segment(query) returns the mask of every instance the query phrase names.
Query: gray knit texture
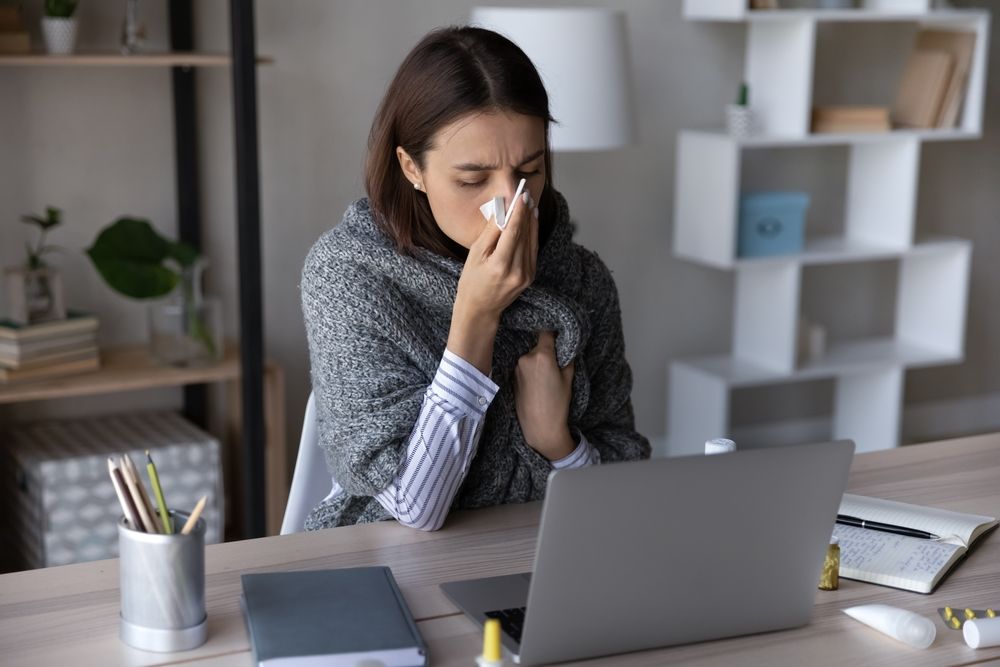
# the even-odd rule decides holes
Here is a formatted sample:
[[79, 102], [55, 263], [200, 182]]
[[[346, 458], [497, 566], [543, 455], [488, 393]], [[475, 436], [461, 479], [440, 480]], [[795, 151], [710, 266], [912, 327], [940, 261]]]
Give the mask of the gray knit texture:
[[[392, 518], [373, 496], [393, 481], [405, 459], [407, 442], [445, 349], [462, 263], [419, 248], [414, 256], [400, 255], [375, 224], [368, 200], [362, 199], [350, 205], [341, 224], [324, 234], [308, 253], [302, 274], [301, 295], [310, 355], [312, 384], [316, 399], [319, 438], [330, 472], [347, 493], [319, 504], [309, 515], [304, 526], [309, 530]], [[557, 214], [553, 232], [539, 251], [535, 281], [504, 311], [495, 341], [491, 377], [500, 388], [487, 412], [476, 455], [450, 509], [466, 509], [543, 499], [552, 464], [526, 444], [515, 412], [514, 373], [519, 358], [535, 347], [540, 330], [556, 331], [556, 355], [560, 367], [576, 362], [569, 421], [597, 448], [603, 463], [650, 457], [649, 441], [635, 430], [631, 399], [632, 373], [626, 361], [618, 295], [611, 273], [597, 255], [572, 242], [573, 229], [564, 197], [553, 191]]]

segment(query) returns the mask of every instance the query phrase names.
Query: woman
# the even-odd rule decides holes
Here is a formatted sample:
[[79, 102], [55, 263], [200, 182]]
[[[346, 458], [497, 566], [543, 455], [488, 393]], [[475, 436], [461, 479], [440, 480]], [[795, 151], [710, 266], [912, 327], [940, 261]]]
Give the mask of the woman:
[[[635, 431], [630, 397], [631, 373], [625, 359], [618, 297], [610, 272], [595, 254], [573, 243], [567, 203], [552, 187], [548, 142], [549, 102], [539, 75], [526, 55], [508, 39], [486, 29], [463, 27], [437, 30], [423, 39], [405, 59], [387, 91], [372, 126], [365, 177], [368, 196], [349, 207], [341, 224], [323, 235], [306, 258], [301, 285], [320, 437], [333, 478], [332, 492], [308, 515], [307, 530], [393, 518], [408, 526], [435, 531], [451, 510], [542, 499], [551, 470], [649, 457], [649, 442]], [[479, 208], [496, 195], [503, 196], [511, 218], [503, 230]], [[525, 178], [524, 195], [514, 200], [515, 187]]]

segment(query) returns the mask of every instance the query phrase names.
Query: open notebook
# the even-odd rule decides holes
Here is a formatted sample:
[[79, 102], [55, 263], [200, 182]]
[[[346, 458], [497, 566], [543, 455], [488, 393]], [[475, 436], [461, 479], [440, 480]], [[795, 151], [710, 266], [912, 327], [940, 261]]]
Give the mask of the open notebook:
[[879, 522], [921, 530], [940, 536], [941, 540], [921, 539], [868, 529], [836, 524], [833, 533], [839, 540], [841, 551], [840, 577], [929, 594], [983, 534], [999, 524], [996, 518], [849, 494], [844, 494], [839, 513]]

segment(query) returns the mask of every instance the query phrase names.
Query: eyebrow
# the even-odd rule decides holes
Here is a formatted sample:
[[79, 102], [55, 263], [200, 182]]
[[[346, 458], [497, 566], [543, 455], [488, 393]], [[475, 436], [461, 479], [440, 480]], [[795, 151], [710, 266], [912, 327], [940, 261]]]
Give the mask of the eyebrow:
[[[462, 164], [454, 165], [454, 169], [461, 171], [491, 171], [500, 167], [497, 165], [488, 165], [472, 163], [464, 163]], [[540, 157], [544, 154], [544, 149], [540, 149], [520, 161], [516, 166], [520, 167]]]

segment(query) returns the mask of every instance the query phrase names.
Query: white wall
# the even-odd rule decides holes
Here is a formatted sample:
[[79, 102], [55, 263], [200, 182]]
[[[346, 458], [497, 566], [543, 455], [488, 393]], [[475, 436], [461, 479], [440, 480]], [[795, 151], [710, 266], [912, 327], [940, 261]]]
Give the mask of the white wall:
[[[732, 275], [673, 259], [669, 248], [675, 136], [680, 128], [721, 125], [723, 105], [733, 97], [742, 72], [743, 30], [738, 26], [691, 24], [680, 19], [680, 0], [619, 0], [612, 2], [545, 2], [549, 5], [602, 5], [623, 8], [628, 15], [639, 121], [639, 145], [618, 152], [557, 155], [554, 174], [580, 225], [579, 242], [598, 251], [614, 272], [621, 295], [628, 355], [635, 373], [634, 401], [639, 429], [655, 439], [664, 434], [665, 364], [675, 356], [724, 351], [730, 339]], [[465, 20], [474, 1], [275, 0], [257, 3], [258, 47], [277, 61], [259, 72], [264, 287], [267, 350], [288, 372], [289, 436], [296, 440], [308, 385], [308, 361], [298, 297], [299, 268], [312, 241], [338, 221], [349, 201], [362, 195], [361, 172], [369, 123], [383, 91], [403, 56], [428, 29]], [[87, 246], [102, 225], [124, 212], [151, 217], [164, 232], [173, 233], [175, 219], [169, 73], [155, 69], [0, 69], [0, 261], [17, 262], [27, 230], [15, 220], [50, 203], [66, 208], [68, 223], [53, 240], [74, 250]], [[984, 141], [925, 146], [918, 223], [921, 230], [953, 233], [975, 240], [967, 362], [957, 367], [910, 373], [906, 389], [910, 403], [975, 397], [1000, 391], [1000, 356], [992, 353], [1000, 326], [999, 268], [990, 256], [999, 241], [1000, 178], [1000, 45], [993, 39]], [[235, 334], [237, 297], [231, 114], [228, 70], [199, 70], [203, 204], [206, 246], [211, 259], [210, 288], [227, 301], [227, 328]], [[885, 90], [870, 83], [872, 77], [891, 80], [899, 61], [878, 51], [900, 41], [902, 28], [889, 26], [887, 36], [865, 32], [861, 41], [839, 28], [822, 34], [819, 42], [833, 54], [818, 60], [817, 100], [865, 103]], [[828, 296], [811, 313], [865, 332], [885, 326], [883, 311], [892, 306], [892, 271], [875, 265], [864, 270], [867, 282], [831, 271], [807, 278], [807, 291]], [[70, 304], [99, 312], [105, 323], [104, 342], [136, 341], [144, 335], [144, 310], [106, 289], [82, 255], [73, 251], [57, 260], [69, 276]], [[761, 173], [781, 174], [813, 192], [816, 225], [836, 226], [843, 183], [843, 155], [834, 150], [787, 162], [787, 154], [767, 152], [755, 157]], [[787, 416], [814, 416], [828, 409], [824, 386], [741, 393], [734, 403], [734, 419], [745, 424]], [[82, 2], [83, 46], [110, 45], [116, 38], [121, 3], [116, 0]], [[177, 392], [115, 398], [46, 407], [18, 406], [0, 414], [22, 418], [41, 413], [120, 409], [125, 401], [177, 404]], [[228, 45], [227, 3], [222, 0], [197, 0], [198, 40], [203, 49], [222, 49]], [[142, 3], [154, 47], [165, 44], [164, 3]], [[829, 65], [848, 43], [870, 55], [867, 61], [852, 52], [855, 85]]]

